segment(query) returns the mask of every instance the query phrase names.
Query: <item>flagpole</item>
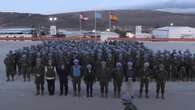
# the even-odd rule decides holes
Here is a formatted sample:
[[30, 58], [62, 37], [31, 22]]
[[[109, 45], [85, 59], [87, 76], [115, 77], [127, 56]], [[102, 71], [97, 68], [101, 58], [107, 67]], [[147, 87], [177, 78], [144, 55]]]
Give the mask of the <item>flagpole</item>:
[[82, 31], [82, 27], [81, 18], [79, 17], [80, 29], [80, 33]]
[[111, 11], [109, 11], [109, 26], [110, 32], [112, 27], [111, 18]]
[[97, 40], [96, 38], [97, 34], [96, 36], [97, 33], [96, 32], [97, 26], [96, 28], [97, 24], [96, 13], [96, 9], [94, 12], [94, 21], [95, 25], [94, 23], [95, 35], [95, 42]]
[[80, 35], [79, 40], [81, 40], [82, 34], [82, 23], [81, 19], [81, 15], [80, 13], [79, 20], [80, 25], [80, 29], [81, 37]]

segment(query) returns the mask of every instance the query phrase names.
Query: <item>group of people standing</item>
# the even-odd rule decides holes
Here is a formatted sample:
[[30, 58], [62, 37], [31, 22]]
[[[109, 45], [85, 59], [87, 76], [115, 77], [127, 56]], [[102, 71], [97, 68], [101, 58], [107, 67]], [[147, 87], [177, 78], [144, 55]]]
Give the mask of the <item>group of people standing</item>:
[[140, 87], [139, 96], [142, 97], [144, 90], [146, 99], [149, 97], [149, 86], [150, 80], [155, 79], [156, 83], [156, 98], [159, 98], [161, 92], [161, 98], [164, 98], [166, 81], [169, 80], [192, 80], [194, 76], [195, 66], [194, 62], [195, 57], [187, 50], [183, 53], [175, 50], [171, 52], [165, 50], [164, 52], [160, 51], [156, 53], [145, 47], [143, 43], [124, 41], [113, 41], [100, 43], [92, 41], [48, 41], [40, 44], [29, 47], [24, 47], [23, 49], [15, 50], [13, 53], [11, 50], [4, 60], [6, 67], [7, 81], [14, 80], [15, 74], [19, 74], [23, 75], [24, 81], [31, 80], [30, 76], [35, 75], [36, 93], [38, 95], [44, 95], [44, 89], [45, 79], [47, 82], [47, 86], [49, 95], [55, 95], [55, 83], [56, 79], [59, 79], [60, 87], [60, 95], [68, 95], [69, 87], [69, 80], [72, 79], [73, 89], [73, 96], [80, 96], [81, 90], [81, 81], [84, 80], [86, 87], [86, 97], [93, 97], [93, 87], [96, 82], [99, 82], [100, 87], [100, 91], [101, 97], [108, 97], [109, 87], [110, 82], [112, 82], [114, 87], [113, 93], [114, 97], [120, 97], [124, 80], [127, 84], [127, 91], [129, 95], [133, 97], [134, 93], [133, 86], [133, 82], [140, 81]]

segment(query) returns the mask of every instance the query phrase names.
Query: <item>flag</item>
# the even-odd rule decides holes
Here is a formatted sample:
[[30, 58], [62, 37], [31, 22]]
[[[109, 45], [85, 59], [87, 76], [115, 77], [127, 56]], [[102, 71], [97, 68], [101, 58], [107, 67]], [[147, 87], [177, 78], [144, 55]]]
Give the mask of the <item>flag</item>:
[[87, 21], [90, 19], [88, 17], [83, 15], [84, 14], [80, 14], [80, 19], [82, 22]]
[[98, 12], [95, 12], [96, 16], [96, 19], [102, 19], [102, 14]]
[[118, 18], [115, 14], [114, 16], [111, 12], [110, 16], [110, 20], [113, 22], [111, 23], [114, 23], [118, 21]]

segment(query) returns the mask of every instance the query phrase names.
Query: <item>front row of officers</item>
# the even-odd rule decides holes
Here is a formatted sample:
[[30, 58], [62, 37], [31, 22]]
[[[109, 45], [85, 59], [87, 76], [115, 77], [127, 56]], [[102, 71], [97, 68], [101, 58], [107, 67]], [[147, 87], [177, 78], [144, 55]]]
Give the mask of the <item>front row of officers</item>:
[[79, 64], [79, 60], [75, 59], [73, 62], [74, 64], [70, 67], [62, 63], [59, 67], [54, 66], [52, 60], [48, 60], [48, 65], [44, 66], [42, 64], [41, 58], [36, 58], [36, 63], [32, 70], [32, 71], [35, 76], [36, 91], [36, 95], [44, 95], [44, 86], [45, 80], [46, 78], [49, 95], [54, 95], [55, 93], [55, 85], [56, 75], [60, 76], [59, 77], [60, 89], [60, 95], [68, 95], [68, 82], [69, 76], [71, 76], [73, 87], [74, 96], [80, 96], [81, 88], [81, 81], [83, 78], [86, 85], [86, 93], [87, 97], [93, 97], [93, 86], [96, 81], [99, 81], [101, 97], [107, 97], [108, 95], [108, 91], [109, 83], [112, 79], [113, 80], [114, 90], [114, 97], [120, 97], [121, 95], [121, 89], [123, 84], [124, 78], [127, 83], [127, 93], [131, 96], [133, 97], [133, 83], [137, 77], [139, 78], [140, 82], [140, 89], [139, 94], [141, 98], [142, 96], [143, 91], [145, 91], [145, 97], [148, 98], [149, 96], [149, 89], [148, 91], [149, 86], [149, 82], [152, 77], [156, 80], [156, 98], [159, 98], [160, 92], [161, 94], [161, 98], [164, 98], [165, 88], [165, 84], [167, 77], [167, 73], [163, 64], [159, 64], [156, 72], [152, 73], [150, 69], [150, 65], [147, 61], [143, 64], [143, 68], [140, 68], [139, 73], [133, 68], [133, 63], [129, 61], [128, 63], [127, 61], [127, 66], [124, 71], [124, 69], [121, 63], [119, 62], [116, 63], [115, 68], [111, 69], [107, 66], [108, 64], [104, 61], [101, 62], [99, 67], [95, 68], [93, 65], [89, 64], [82, 66]]

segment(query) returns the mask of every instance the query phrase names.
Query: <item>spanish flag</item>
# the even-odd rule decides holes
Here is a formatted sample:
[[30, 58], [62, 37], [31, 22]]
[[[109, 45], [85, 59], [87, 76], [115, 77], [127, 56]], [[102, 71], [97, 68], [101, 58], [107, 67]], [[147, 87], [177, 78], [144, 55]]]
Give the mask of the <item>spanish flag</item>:
[[111, 19], [112, 23], [116, 23], [118, 21], [118, 17], [117, 16], [112, 14], [111, 12], [110, 14], [110, 21]]

